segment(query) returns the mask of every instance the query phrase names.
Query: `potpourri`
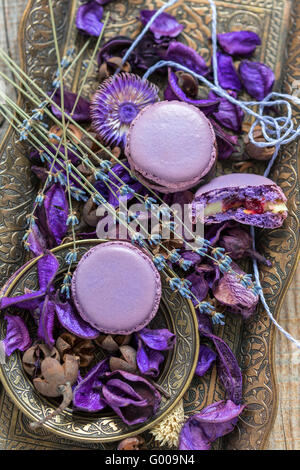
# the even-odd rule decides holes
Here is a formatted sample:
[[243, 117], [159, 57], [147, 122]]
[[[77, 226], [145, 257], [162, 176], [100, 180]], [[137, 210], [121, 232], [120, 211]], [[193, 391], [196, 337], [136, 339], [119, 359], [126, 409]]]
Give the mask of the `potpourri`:
[[[214, 325], [226, 323], [226, 315], [241, 315], [244, 319], [254, 314], [258, 301], [258, 290], [251, 277], [237, 263], [249, 257], [269, 266], [271, 262], [253, 248], [248, 226], [279, 227], [287, 215], [284, 195], [275, 183], [257, 184], [255, 175], [246, 175], [256, 189], [214, 185], [213, 174], [208, 173], [205, 187], [199, 177], [181, 185], [174, 179], [169, 192], [165, 179], [157, 195], [152, 190], [155, 174], [149, 170], [137, 171], [128, 152], [129, 138], [141, 115], [163, 97], [167, 109], [174, 101], [179, 112], [186, 106], [194, 108], [214, 133], [216, 140], [211, 151], [219, 161], [228, 160], [240, 149], [241, 138], [247, 159], [264, 160], [270, 158], [274, 149], [259, 149], [249, 142], [243, 130], [245, 115], [241, 108], [210, 90], [205, 94], [191, 74], [166, 67], [157, 71], [160, 87], [140, 76], [160, 59], [176, 62], [205, 77], [212, 76], [212, 68], [197, 51], [182, 42], [184, 27], [174, 15], [164, 12], [157, 17], [141, 40], [123, 62], [135, 39], [120, 35], [105, 41], [105, 5], [114, 0], [90, 0], [80, 4], [76, 17], [78, 32], [84, 37], [98, 38], [99, 44], [93, 56], [99, 63], [99, 86], [90, 100], [67, 89], [61, 80], [71, 63], [72, 51], [60, 63], [47, 99], [32, 111], [32, 117], [20, 124], [20, 139], [34, 143], [30, 156], [33, 171], [41, 183], [24, 237], [25, 247], [35, 256], [41, 256], [37, 264], [39, 289], [14, 298], [2, 297], [0, 302], [7, 324], [6, 338], [0, 343], [2, 362], [17, 350], [22, 351], [24, 368], [39, 393], [49, 397], [62, 397], [62, 403], [55, 411], [33, 427], [39, 426], [68, 407], [88, 413], [111, 409], [129, 426], [144, 423], [158, 411], [162, 396], [155, 382], [161, 373], [167, 352], [176, 344], [176, 336], [169, 330], [144, 327], [132, 334], [105, 333], [82, 318], [71, 290], [72, 277], [77, 261], [76, 238], [98, 238], [104, 226], [109, 237], [115, 229], [115, 236], [147, 253], [157, 272], [167, 270], [170, 288], [193, 302], [199, 321], [199, 334], [206, 343], [201, 345], [195, 374], [202, 376], [214, 366], [225, 391], [225, 399], [208, 406], [195, 415], [184, 417], [183, 405], [152, 431], [158, 445], [169, 442], [183, 450], [206, 450], [217, 439], [232, 431], [245, 407], [242, 392], [242, 375], [237, 360], [227, 344], [214, 333]], [[217, 73], [220, 86], [235, 98], [242, 92], [257, 100], [263, 100], [272, 90], [275, 79], [272, 69], [250, 57], [261, 44], [259, 36], [251, 30], [218, 33]], [[176, 239], [176, 215], [169, 207], [175, 203], [188, 205], [195, 223], [199, 203], [206, 205], [204, 237], [194, 245], [183, 235]], [[171, 234], [165, 241], [158, 232], [142, 238], [142, 230], [130, 229], [124, 238], [120, 235], [123, 226], [138, 220], [149, 221], [149, 212], [160, 202], [164, 203], [157, 211], [157, 228], [169, 227]], [[69, 267], [60, 286], [57, 280], [58, 262], [50, 250], [66, 240], [73, 242], [66, 259]], [[137, 436], [121, 441], [118, 450], [144, 449], [144, 438]], [[136, 33], [154, 17], [156, 10], [141, 10]], [[108, 205], [120, 212], [125, 202], [128, 207], [128, 218], [113, 220]], [[30, 137], [38, 122], [40, 135], [47, 140], [41, 147]], [[136, 159], [149, 140], [139, 133], [137, 141]], [[98, 348], [106, 355], [105, 359], [97, 362], [93, 354]], [[162, 131], [158, 119], [156, 128], [150, 129], [154, 137]], [[30, 337], [27, 323], [35, 325], [34, 334]], [[182, 165], [190, 150], [188, 146], [182, 153]], [[16, 313], [16, 308], [30, 312], [22, 317]], [[134, 209], [137, 202], [145, 204], [143, 210]], [[49, 118], [50, 126], [43, 122], [46, 113]], [[162, 169], [171, 173], [172, 167]], [[263, 196], [265, 205], [259, 203]]]

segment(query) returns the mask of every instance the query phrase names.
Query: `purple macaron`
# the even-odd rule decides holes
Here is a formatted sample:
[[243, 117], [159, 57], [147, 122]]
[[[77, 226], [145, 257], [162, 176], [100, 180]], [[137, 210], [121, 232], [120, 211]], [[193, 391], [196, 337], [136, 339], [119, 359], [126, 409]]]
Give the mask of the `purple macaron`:
[[131, 124], [127, 137], [125, 152], [131, 168], [139, 179], [150, 187], [163, 193], [170, 193], [187, 190], [199, 184], [214, 166], [217, 155], [215, 134], [211, 124], [204, 114], [194, 106], [183, 102], [175, 101], [163, 101], [148, 106], [140, 112]]
[[161, 281], [159, 273], [149, 256], [140, 249], [127, 242], [119, 241], [102, 243], [88, 251], [81, 259], [72, 277], [72, 289], [73, 299], [79, 313], [84, 320], [101, 332], [109, 334], [130, 334], [143, 328], [152, 320], [158, 311], [161, 295]]
[[206, 224], [220, 223], [229, 220], [235, 220], [241, 223], [263, 228], [276, 228], [282, 225], [288, 214], [288, 210], [285, 204], [287, 200], [281, 188], [271, 180], [261, 175], [235, 173], [237, 174], [229, 174], [217, 177], [200, 188], [196, 193], [193, 201], [190, 206], [192, 219], [194, 221], [199, 220]]

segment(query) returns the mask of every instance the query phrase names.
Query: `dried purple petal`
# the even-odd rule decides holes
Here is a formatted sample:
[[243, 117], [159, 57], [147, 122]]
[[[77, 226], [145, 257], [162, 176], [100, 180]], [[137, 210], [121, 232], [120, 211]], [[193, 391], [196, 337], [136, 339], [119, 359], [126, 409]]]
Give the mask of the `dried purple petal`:
[[101, 48], [99, 52], [98, 59], [98, 64], [100, 65], [107, 61], [110, 57], [123, 57], [130, 46], [133, 42], [133, 40], [124, 36], [116, 36], [105, 43]]
[[[220, 98], [220, 101], [218, 111], [212, 115], [224, 126], [236, 132], [240, 133], [242, 124], [244, 117], [244, 113], [241, 108], [234, 104], [230, 102], [225, 98]], [[217, 98], [217, 95], [211, 90], [207, 98], [212, 99]], [[229, 94], [236, 98], [237, 94], [233, 91], [229, 91]]]
[[102, 387], [102, 392], [104, 399], [108, 404], [126, 424], [131, 425], [139, 424], [144, 422], [156, 413], [160, 405], [161, 397], [158, 391], [145, 379], [139, 376], [123, 371], [115, 371], [109, 374], [106, 374], [105, 383]]
[[217, 356], [215, 352], [208, 347], [204, 345], [201, 344], [200, 347], [198, 361], [195, 373], [199, 376], [202, 377], [210, 368], [215, 361]]
[[[149, 30], [154, 34], [155, 38], [159, 38], [163, 36], [168, 36], [173, 38], [179, 35], [183, 30], [184, 26], [179, 23], [176, 18], [169, 14], [162, 12], [156, 19], [152, 24]], [[156, 12], [156, 10], [141, 10], [140, 13], [140, 20], [145, 26]]]
[[140, 338], [138, 341], [138, 347], [136, 359], [138, 368], [142, 375], [146, 375], [154, 378], [158, 377], [160, 370], [160, 366], [164, 359], [164, 355], [160, 352], [156, 350], [151, 349], [142, 343]]
[[195, 50], [188, 46], [179, 42], [172, 41], [169, 46], [166, 55], [166, 60], [170, 60], [182, 65], [195, 72], [203, 76], [207, 75], [209, 70], [204, 60]]
[[252, 249], [253, 241], [251, 235], [238, 224], [236, 226], [230, 227], [226, 227], [222, 228], [222, 232], [220, 236], [218, 244], [223, 247], [232, 259], [236, 260], [241, 259], [248, 256], [268, 266], [272, 266], [271, 262], [261, 255], [256, 251]]
[[240, 91], [242, 90], [242, 85], [234, 65], [232, 57], [226, 54], [219, 52], [217, 53], [218, 73], [218, 77], [219, 83], [222, 88], [231, 90]]
[[246, 90], [252, 97], [258, 101], [263, 100], [272, 90], [275, 80], [275, 76], [273, 71], [266, 65], [262, 63], [258, 62], [253, 62], [245, 60], [240, 63], [239, 70], [240, 77], [243, 84]]
[[109, 371], [108, 357], [106, 358], [89, 371], [87, 375], [79, 383], [74, 389], [73, 394], [73, 403], [76, 408], [83, 411], [95, 412], [100, 411], [106, 406], [106, 403], [100, 395], [99, 387], [100, 388], [102, 384], [101, 378]]
[[96, 339], [99, 335], [99, 331], [92, 327], [80, 317], [71, 303], [67, 301], [62, 303], [57, 296], [56, 298], [55, 305], [55, 311], [57, 315], [59, 321], [62, 326], [67, 330], [75, 335], [80, 338], [87, 339]]
[[38, 323], [38, 331], [37, 335], [39, 339], [43, 340], [50, 348], [55, 344], [54, 334], [55, 320], [55, 302], [48, 297], [50, 296], [46, 296], [41, 309], [40, 317]]
[[204, 336], [212, 340], [216, 349], [218, 355], [217, 360], [217, 368], [218, 376], [226, 391], [228, 398], [237, 404], [240, 404], [242, 399], [242, 374], [236, 358], [228, 345], [223, 340], [212, 333], [212, 324], [211, 319], [206, 315], [202, 314], [198, 316], [198, 325], [200, 333]]
[[[78, 100], [74, 111], [71, 115], [74, 106], [77, 99], [77, 94], [71, 92], [67, 90], [64, 90], [64, 105], [65, 117], [67, 118], [71, 116], [74, 121], [78, 122], [89, 121], [90, 119], [90, 104], [87, 100], [82, 97], [81, 96]], [[60, 89], [57, 89], [52, 99], [60, 108], [61, 106], [61, 93]], [[60, 110], [53, 104], [51, 104], [51, 111], [58, 119], [62, 119], [62, 114]], [[64, 154], [64, 148], [63, 151]]]
[[12, 306], [28, 310], [33, 310], [37, 308], [40, 304], [41, 298], [44, 298], [45, 292], [41, 290], [37, 291], [28, 292], [20, 296], [12, 297], [2, 297], [0, 300], [0, 308], [1, 310], [6, 308]]
[[179, 450], [209, 450], [211, 443], [215, 441], [218, 438], [230, 433], [234, 428], [238, 420], [238, 416], [242, 413], [244, 406], [236, 405], [231, 401], [221, 401], [208, 406], [200, 412], [190, 417], [183, 426], [179, 439]]
[[99, 4], [97, 0], [93, 0], [80, 6], [77, 11], [76, 18], [76, 26], [81, 32], [91, 36], [99, 36], [101, 32], [104, 24], [100, 22], [103, 16], [103, 7]]
[[244, 56], [248, 57], [253, 53], [258, 45], [261, 45], [261, 40], [259, 36], [255, 32], [247, 30], [239, 31], [217, 34], [218, 41], [223, 50], [229, 54], [235, 56]]
[[37, 265], [38, 274], [40, 290], [46, 291], [53, 282], [56, 275], [59, 267], [59, 263], [57, 259], [53, 253], [47, 252], [38, 260]]
[[154, 330], [152, 329], [144, 328], [137, 333], [137, 334], [148, 347], [152, 349], [160, 351], [169, 350], [173, 348], [176, 340], [176, 335], [172, 333], [167, 329], [158, 329]]
[[67, 224], [66, 224], [69, 213], [69, 209], [65, 191], [59, 184], [54, 184], [49, 188], [45, 194], [44, 202], [44, 206], [46, 217], [46, 221], [48, 230], [53, 237], [57, 245], [60, 245], [64, 236], [66, 235], [67, 231]]
[[[122, 165], [121, 164], [117, 164], [112, 167], [112, 172], [108, 176], [109, 180], [108, 181], [112, 184], [113, 192], [109, 190], [109, 189], [105, 183], [99, 180], [94, 183], [95, 189], [107, 200], [109, 204], [116, 208], [123, 202], [132, 200], [135, 196], [134, 192], [135, 193], [143, 194], [147, 190], [145, 190], [140, 182], [132, 178], [129, 171], [125, 170], [129, 167], [128, 161]], [[126, 194], [122, 195], [120, 194], [121, 188], [125, 183], [133, 192], [130, 191]], [[120, 179], [124, 182], [122, 183], [118, 180]]]
[[[260, 297], [250, 289], [242, 284], [240, 278], [235, 274], [225, 273], [216, 286], [213, 291], [214, 296], [220, 303], [229, 307], [231, 312], [235, 313], [239, 313], [246, 319], [250, 317], [255, 311], [259, 298]], [[246, 274], [236, 266], [232, 265], [234, 270], [241, 275]]]
[[47, 247], [46, 242], [46, 241], [43, 236], [39, 229], [37, 224], [34, 224], [31, 228], [31, 230], [27, 239], [27, 243], [29, 248], [34, 255], [37, 256], [43, 254]]
[[176, 74], [169, 67], [168, 74], [169, 87], [165, 91], [165, 96], [167, 93], [167, 98], [165, 98], [169, 100], [173, 97], [178, 100], [183, 101], [198, 107], [207, 115], [211, 114], [218, 111], [220, 100], [219, 98], [211, 99], [193, 99], [188, 97], [178, 85], [178, 78]]
[[203, 301], [207, 296], [208, 295], [209, 287], [208, 283], [204, 277], [204, 276], [205, 275], [194, 272], [185, 278], [193, 284], [190, 288], [191, 292], [194, 294], [197, 299], [197, 300], [193, 298], [192, 299], [193, 304], [195, 305], [199, 302]]
[[[4, 318], [7, 322], [6, 336], [4, 340], [0, 342], [0, 348], [9, 357], [16, 349], [23, 351], [27, 350], [31, 346], [31, 341], [28, 330], [23, 320], [18, 316], [14, 316], [6, 314]], [[1, 350], [0, 353], [1, 356]]]
[[217, 140], [218, 152], [218, 160], [224, 160], [230, 157], [233, 152], [237, 151], [238, 147], [238, 136], [227, 133], [224, 130], [217, 122], [210, 118], [211, 123], [213, 126], [216, 136]]

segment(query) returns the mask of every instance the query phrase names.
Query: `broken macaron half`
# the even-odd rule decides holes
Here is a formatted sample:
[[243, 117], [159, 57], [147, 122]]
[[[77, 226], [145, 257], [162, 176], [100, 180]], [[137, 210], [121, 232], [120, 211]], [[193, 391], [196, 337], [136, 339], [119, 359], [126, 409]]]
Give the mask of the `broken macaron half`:
[[199, 188], [190, 206], [191, 217], [193, 222], [199, 221], [206, 224], [220, 223], [229, 220], [234, 220], [241, 223], [263, 228], [276, 228], [282, 225], [288, 214], [288, 210], [286, 204], [287, 200], [283, 192], [279, 186], [270, 179], [260, 175], [235, 173], [219, 176]]

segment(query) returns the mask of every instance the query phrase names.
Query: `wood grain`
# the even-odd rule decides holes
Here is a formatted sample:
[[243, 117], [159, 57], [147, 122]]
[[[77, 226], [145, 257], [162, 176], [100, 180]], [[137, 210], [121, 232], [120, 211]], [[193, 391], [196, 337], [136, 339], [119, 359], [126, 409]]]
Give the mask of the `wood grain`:
[[[284, 449], [289, 450], [300, 450], [300, 400], [299, 387], [300, 379], [299, 375], [300, 355], [299, 350], [283, 336], [279, 332], [276, 337], [275, 358], [279, 396], [279, 404], [278, 413], [269, 441], [268, 448], [274, 450]], [[18, 59], [17, 36], [18, 25], [23, 11], [26, 4], [26, 0], [0, 0], [0, 46], [10, 51], [14, 59]], [[300, 266], [299, 266], [282, 307], [279, 319], [282, 326], [290, 332], [297, 338], [300, 338], [300, 323], [298, 317], [300, 310]], [[14, 91], [11, 87], [6, 89], [7, 93], [14, 98]], [[8, 28], [8, 45], [5, 31], [5, 17]], [[0, 129], [0, 141], [6, 126], [4, 124]], [[1, 71], [8, 72], [1, 63]], [[1, 438], [0, 440], [0, 450], [1, 448]]]

